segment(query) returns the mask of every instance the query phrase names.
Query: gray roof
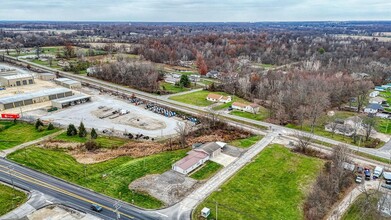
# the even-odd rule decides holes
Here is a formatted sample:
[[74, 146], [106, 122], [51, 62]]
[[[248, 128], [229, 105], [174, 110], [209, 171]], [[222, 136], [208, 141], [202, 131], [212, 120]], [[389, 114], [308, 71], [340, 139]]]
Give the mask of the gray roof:
[[55, 80], [55, 81], [62, 82], [72, 80], [68, 78], [58, 78], [56, 79]]
[[379, 104], [372, 103], [368, 105], [367, 108], [378, 110], [383, 109], [383, 107]]
[[71, 92], [71, 90], [64, 88], [51, 88], [53, 89], [48, 89], [40, 91], [30, 93], [26, 94], [20, 94], [6, 97], [0, 98], [0, 104], [6, 104], [21, 101], [47, 96], [57, 94], [69, 92]]
[[54, 76], [54, 74], [50, 73], [40, 73], [40, 75], [45, 76]]
[[71, 96], [58, 99], [52, 100], [52, 102], [60, 103], [60, 104], [76, 101], [83, 99], [89, 98], [92, 96], [81, 94], [78, 94]]
[[10, 75], [3, 74], [5, 75], [0, 75], [0, 77], [8, 80], [15, 79], [31, 78], [33, 78], [33, 76], [29, 74], [8, 74]]
[[214, 152], [219, 149], [221, 149], [221, 146], [219, 145], [215, 142], [211, 142], [204, 144], [194, 150], [202, 150], [209, 154], [210, 155]]
[[80, 84], [80, 82], [75, 80], [66, 80], [68, 81], [64, 81], [61, 83], [69, 85], [76, 84]]

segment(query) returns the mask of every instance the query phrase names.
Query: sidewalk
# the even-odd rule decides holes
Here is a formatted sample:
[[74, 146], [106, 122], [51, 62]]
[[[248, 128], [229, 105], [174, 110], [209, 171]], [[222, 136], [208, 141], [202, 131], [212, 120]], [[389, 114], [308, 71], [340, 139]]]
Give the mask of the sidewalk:
[[5, 158], [7, 155], [16, 151], [32, 145], [34, 145], [43, 141], [47, 140], [60, 134], [64, 132], [64, 130], [60, 130], [60, 131], [54, 133], [40, 138], [35, 140], [18, 145], [12, 148], [7, 149], [0, 151], [0, 157]]

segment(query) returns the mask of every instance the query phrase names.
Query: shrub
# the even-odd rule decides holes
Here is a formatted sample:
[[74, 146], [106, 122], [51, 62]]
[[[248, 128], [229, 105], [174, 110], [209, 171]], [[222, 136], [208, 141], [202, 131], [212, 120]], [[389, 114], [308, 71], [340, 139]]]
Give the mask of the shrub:
[[44, 126], [43, 122], [39, 119], [37, 119], [35, 124], [35, 128], [37, 129], [41, 126]]
[[94, 151], [102, 147], [101, 146], [101, 145], [97, 143], [93, 140], [90, 140], [85, 143], [85, 147], [87, 151]]
[[43, 132], [41, 131], [45, 130], [44, 126], [39, 126], [37, 129], [38, 132]]
[[79, 137], [86, 137], [87, 136], [87, 132], [85, 128], [83, 123], [81, 122], [79, 127], [79, 131], [78, 134], [79, 132]]

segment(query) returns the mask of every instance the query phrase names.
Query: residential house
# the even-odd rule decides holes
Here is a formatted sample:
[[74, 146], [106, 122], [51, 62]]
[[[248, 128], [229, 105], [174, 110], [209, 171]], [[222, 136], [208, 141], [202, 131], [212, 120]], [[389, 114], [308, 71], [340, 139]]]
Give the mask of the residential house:
[[364, 110], [365, 113], [376, 114], [378, 112], [382, 112], [384, 110], [382, 106], [380, 105], [382, 104], [369, 104]]
[[380, 104], [380, 106], [383, 102], [387, 102], [385, 101], [387, 100], [381, 97], [372, 97], [374, 98], [370, 98], [369, 103], [372, 104]]
[[189, 80], [192, 82], [199, 82], [200, 80], [200, 75], [192, 74], [188, 76]]
[[255, 113], [259, 112], [259, 110], [260, 106], [254, 103], [250, 104], [246, 104], [238, 102], [234, 102], [232, 105], [233, 110], [234, 109], [243, 111], [252, 113], [256, 114]]
[[218, 78], [219, 74], [219, 72], [214, 70], [209, 71], [206, 75], [206, 77], [211, 78]]
[[186, 175], [193, 171], [194, 170], [198, 167], [202, 165], [209, 159], [209, 155], [207, 153], [199, 151], [195, 151], [191, 150], [193, 151], [188, 152], [188, 155], [174, 164], [172, 167], [173, 170]]
[[369, 96], [369, 97], [373, 98], [378, 96], [380, 93], [379, 91], [374, 91], [370, 93]]
[[375, 91], [381, 91], [379, 92], [383, 91], [386, 91], [387, 89], [381, 86], [375, 86]]
[[361, 131], [362, 127], [362, 120], [360, 117], [356, 116], [351, 116], [353, 117], [350, 117], [345, 120], [337, 120], [334, 122], [330, 123], [325, 126], [325, 130], [329, 132], [334, 132], [334, 133], [343, 135], [347, 136], [351, 136], [355, 133], [359, 133]]
[[172, 167], [173, 170], [186, 175], [190, 173], [194, 170], [202, 165], [208, 160], [213, 158], [217, 156], [222, 152], [222, 148], [227, 144], [223, 142], [210, 142], [205, 144], [194, 146], [194, 149], [189, 152], [187, 156], [175, 163]]
[[175, 84], [180, 81], [181, 76], [180, 74], [172, 73], [168, 73], [170, 74], [165, 74], [164, 79], [164, 81], [168, 83]]
[[209, 101], [214, 102], [220, 102], [227, 103], [232, 101], [232, 100], [231, 96], [225, 96], [217, 94], [211, 93], [205, 98]]

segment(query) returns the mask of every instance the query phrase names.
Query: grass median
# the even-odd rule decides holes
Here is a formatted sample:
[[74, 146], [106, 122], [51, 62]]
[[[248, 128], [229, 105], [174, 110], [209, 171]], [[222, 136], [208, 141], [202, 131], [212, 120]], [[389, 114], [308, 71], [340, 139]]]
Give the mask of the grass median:
[[24, 203], [27, 199], [27, 195], [24, 193], [20, 191], [16, 190], [11, 187], [1, 184], [0, 185], [0, 216], [1, 216], [9, 212]]

